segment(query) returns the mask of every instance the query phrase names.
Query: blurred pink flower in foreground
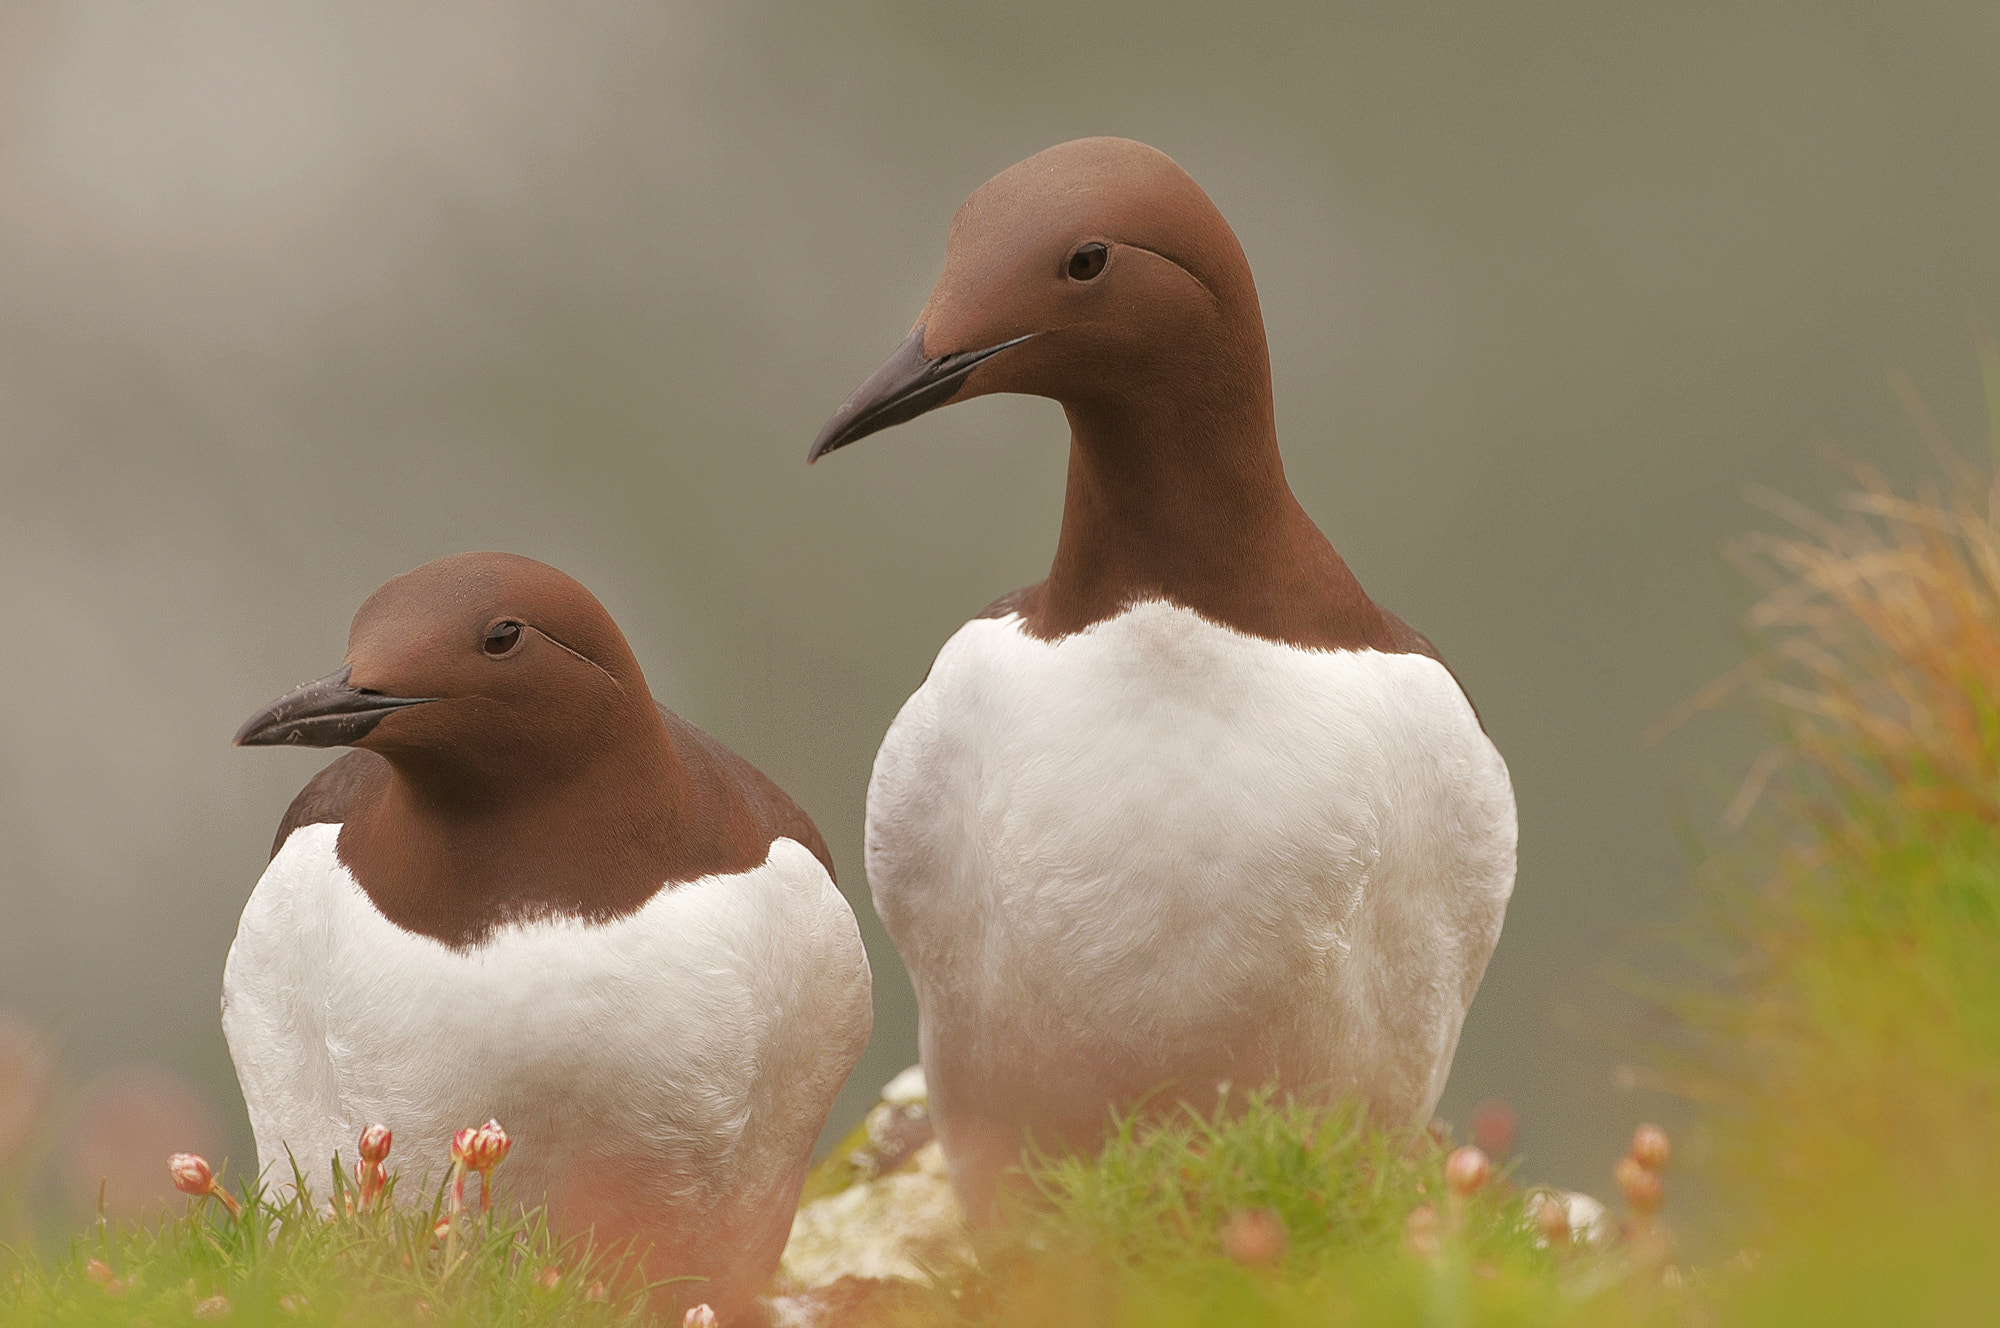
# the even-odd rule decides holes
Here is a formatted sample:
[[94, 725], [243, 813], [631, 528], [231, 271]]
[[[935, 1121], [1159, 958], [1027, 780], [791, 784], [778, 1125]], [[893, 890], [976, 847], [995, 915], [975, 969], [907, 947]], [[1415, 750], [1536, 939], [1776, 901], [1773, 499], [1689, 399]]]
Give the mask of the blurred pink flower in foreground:
[[707, 1303], [701, 1303], [687, 1310], [683, 1319], [683, 1328], [715, 1328], [719, 1321], [715, 1312]]
[[1664, 1170], [1671, 1157], [1671, 1148], [1669, 1137], [1661, 1127], [1649, 1123], [1640, 1125], [1635, 1132], [1629, 1154], [1643, 1166], [1656, 1173]]
[[100, 1285], [107, 1295], [114, 1297], [123, 1296], [127, 1288], [125, 1282], [114, 1275], [110, 1267], [100, 1259], [92, 1258], [85, 1265], [85, 1275]]
[[1415, 1207], [1406, 1217], [1404, 1237], [1406, 1250], [1426, 1260], [1436, 1258], [1441, 1252], [1438, 1214], [1435, 1206], [1427, 1202]]
[[1537, 1230], [1544, 1241], [1552, 1248], [1560, 1248], [1568, 1245], [1573, 1237], [1565, 1205], [1553, 1195], [1542, 1194], [1532, 1207], [1532, 1216]]
[[1660, 1174], [1671, 1157], [1671, 1145], [1665, 1131], [1656, 1125], [1642, 1124], [1635, 1132], [1629, 1151], [1614, 1168], [1614, 1176], [1630, 1208], [1643, 1224], [1664, 1202], [1664, 1184]]
[[1225, 1253], [1237, 1263], [1252, 1267], [1278, 1264], [1283, 1260], [1288, 1244], [1288, 1232], [1279, 1214], [1272, 1209], [1240, 1209], [1231, 1213], [1220, 1229], [1220, 1240]]
[[1456, 1199], [1463, 1200], [1482, 1188], [1490, 1176], [1491, 1168], [1487, 1155], [1479, 1147], [1467, 1145], [1454, 1150], [1446, 1161], [1445, 1178], [1448, 1189]]
[[77, 1217], [95, 1217], [101, 1196], [105, 1215], [115, 1219], [137, 1219], [160, 1215], [177, 1196], [160, 1163], [164, 1156], [183, 1151], [214, 1157], [226, 1148], [226, 1135], [204, 1097], [181, 1075], [159, 1067], [134, 1067], [113, 1070], [96, 1079], [81, 1105], [63, 1123], [58, 1159], [66, 1196]]
[[1490, 1156], [1503, 1156], [1509, 1152], [1517, 1130], [1517, 1118], [1512, 1106], [1503, 1099], [1492, 1098], [1483, 1101], [1474, 1108], [1471, 1117], [1472, 1141]]
[[4, 1009], [0, 1009], [0, 1168], [5, 1168], [16, 1154], [23, 1152], [48, 1101], [55, 1059], [27, 1023]]

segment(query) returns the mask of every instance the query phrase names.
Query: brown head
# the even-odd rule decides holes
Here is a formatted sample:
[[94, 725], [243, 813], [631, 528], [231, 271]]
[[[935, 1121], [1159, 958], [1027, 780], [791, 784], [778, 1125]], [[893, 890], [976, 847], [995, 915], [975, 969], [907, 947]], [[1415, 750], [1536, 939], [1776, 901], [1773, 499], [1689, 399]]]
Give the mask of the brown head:
[[482, 552], [445, 557], [386, 582], [356, 612], [342, 669], [289, 694], [246, 723], [234, 738], [237, 745], [353, 746], [380, 753], [424, 791], [444, 800], [511, 801], [565, 779], [622, 746], [664, 746], [665, 738], [642, 673], [619, 629], [589, 590], [556, 569], [514, 554]]
[[1233, 232], [1203, 190], [1165, 154], [1129, 139], [1087, 138], [1049, 148], [995, 176], [968, 197], [951, 224], [944, 269], [909, 338], [890, 361], [839, 410], [813, 445], [809, 460], [944, 403], [1002, 391], [1057, 399], [1076, 417], [1147, 417], [1164, 400], [1206, 415], [1219, 400], [1269, 430], [1269, 375], [1262, 320], [1248, 265]]
[[279, 841], [302, 823], [338, 821], [338, 855], [384, 915], [408, 929], [455, 945], [476, 941], [506, 920], [555, 912], [599, 921], [628, 913], [668, 884], [747, 870], [763, 861], [775, 836], [787, 834], [824, 858], [824, 846], [803, 813], [749, 765], [684, 721], [657, 708], [623, 635], [597, 600], [575, 580], [538, 562], [503, 553], [468, 553], [438, 560], [388, 582], [366, 601], [353, 620], [345, 662], [334, 674], [294, 690], [252, 718], [235, 736], [237, 745], [353, 746], [360, 749], [322, 772], [292, 805]]

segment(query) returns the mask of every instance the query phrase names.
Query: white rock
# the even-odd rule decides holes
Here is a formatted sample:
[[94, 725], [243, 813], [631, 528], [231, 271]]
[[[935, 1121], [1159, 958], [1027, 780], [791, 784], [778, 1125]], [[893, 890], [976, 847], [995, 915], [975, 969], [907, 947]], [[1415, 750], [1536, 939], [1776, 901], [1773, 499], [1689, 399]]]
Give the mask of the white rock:
[[916, 1153], [913, 1167], [852, 1185], [841, 1192], [804, 1205], [797, 1214], [780, 1267], [780, 1276], [798, 1288], [825, 1286], [844, 1276], [922, 1280], [926, 1265], [971, 1258], [961, 1215], [946, 1176], [942, 1151], [934, 1140]]
[[894, 1106], [904, 1106], [927, 1101], [927, 1088], [922, 1065], [912, 1065], [892, 1078], [882, 1089], [880, 1095], [881, 1100]]

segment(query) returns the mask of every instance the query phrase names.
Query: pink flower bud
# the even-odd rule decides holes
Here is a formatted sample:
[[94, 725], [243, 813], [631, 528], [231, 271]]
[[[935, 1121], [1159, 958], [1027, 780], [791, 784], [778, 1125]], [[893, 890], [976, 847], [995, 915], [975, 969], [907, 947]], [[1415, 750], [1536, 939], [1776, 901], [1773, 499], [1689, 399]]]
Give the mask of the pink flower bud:
[[475, 1130], [467, 1146], [466, 1165], [484, 1175], [504, 1161], [512, 1146], [510, 1137], [495, 1119], [490, 1120]]
[[1463, 1199], [1478, 1191], [1488, 1180], [1491, 1168], [1486, 1154], [1479, 1147], [1468, 1145], [1456, 1149], [1447, 1159], [1445, 1173], [1446, 1185], [1455, 1198]]
[[1614, 1176], [1630, 1209], [1641, 1217], [1648, 1217], [1663, 1204], [1664, 1188], [1658, 1173], [1645, 1165], [1634, 1156], [1629, 1155], [1620, 1159], [1614, 1171]]
[[193, 1154], [173, 1154], [169, 1160], [169, 1171], [173, 1184], [178, 1190], [196, 1197], [214, 1197], [222, 1203], [233, 1218], [240, 1215], [241, 1205], [228, 1191], [216, 1183], [208, 1163], [201, 1156]]
[[1261, 1266], [1277, 1264], [1283, 1259], [1288, 1243], [1288, 1234], [1280, 1215], [1268, 1209], [1236, 1210], [1223, 1224], [1220, 1235], [1224, 1250], [1235, 1262], [1247, 1266]]
[[1506, 1101], [1495, 1098], [1481, 1102], [1472, 1112], [1471, 1123], [1473, 1142], [1492, 1156], [1507, 1154], [1516, 1134], [1517, 1122], [1514, 1110]]
[[562, 1277], [562, 1271], [559, 1265], [548, 1265], [536, 1279], [536, 1286], [545, 1291], [554, 1291], [559, 1287]]
[[1566, 1208], [1558, 1199], [1551, 1195], [1543, 1194], [1533, 1208], [1533, 1219], [1537, 1230], [1550, 1247], [1561, 1247], [1570, 1243], [1571, 1231]]
[[511, 1139], [495, 1119], [490, 1119], [483, 1126], [457, 1131], [452, 1142], [452, 1158], [458, 1169], [453, 1191], [452, 1205], [454, 1212], [463, 1205], [464, 1176], [467, 1170], [478, 1172], [481, 1178], [481, 1212], [489, 1212], [492, 1200], [492, 1171], [506, 1158], [512, 1147]]
[[309, 1302], [304, 1295], [293, 1293], [279, 1297], [278, 1308], [285, 1314], [295, 1316], [303, 1312], [308, 1306]]
[[214, 1187], [213, 1174], [206, 1160], [199, 1155], [182, 1153], [171, 1155], [168, 1166], [172, 1182], [177, 1190], [196, 1197], [206, 1197]]
[[1638, 1127], [1633, 1137], [1629, 1155], [1641, 1165], [1656, 1173], [1664, 1170], [1671, 1158], [1671, 1145], [1666, 1132], [1656, 1125], [1648, 1123]]
[[231, 1311], [231, 1305], [226, 1296], [216, 1295], [197, 1302], [192, 1311], [194, 1319], [207, 1321], [218, 1320], [228, 1316]]
[[1437, 1257], [1441, 1250], [1438, 1213], [1434, 1205], [1426, 1203], [1419, 1205], [1408, 1214], [1405, 1225], [1405, 1247], [1412, 1253], [1427, 1259]]
[[92, 1258], [85, 1266], [86, 1275], [101, 1286], [106, 1295], [114, 1298], [123, 1296], [127, 1289], [125, 1281], [115, 1276], [109, 1266], [99, 1259]]
[[704, 1303], [695, 1306], [686, 1311], [683, 1320], [683, 1328], [715, 1328], [719, 1321], [715, 1312], [708, 1304]]
[[360, 1156], [364, 1162], [378, 1165], [384, 1162], [391, 1149], [392, 1133], [384, 1124], [370, 1124], [360, 1133], [358, 1148]]

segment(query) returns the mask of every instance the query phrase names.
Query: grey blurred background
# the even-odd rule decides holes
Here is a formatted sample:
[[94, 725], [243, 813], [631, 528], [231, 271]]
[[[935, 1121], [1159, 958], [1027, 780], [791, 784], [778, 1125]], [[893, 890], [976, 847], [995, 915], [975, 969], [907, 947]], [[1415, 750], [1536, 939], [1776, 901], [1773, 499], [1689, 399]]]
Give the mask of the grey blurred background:
[[1624, 991], [1633, 972], [1667, 973], [1688, 870], [1676, 826], [1704, 835], [1758, 740], [1747, 722], [1703, 723], [1654, 748], [1639, 734], [1739, 656], [1718, 541], [1754, 522], [1746, 484], [1823, 498], [1840, 478], [1818, 458], [1829, 441], [1907, 476], [1919, 458], [1885, 375], [1905, 366], [1948, 424], [1977, 418], [1969, 321], [2000, 317], [2000, 9], [1984, 1], [1819, 5], [848, 4], [2, 3], [0, 49], [0, 1025], [38, 1030], [64, 1057], [51, 1171], [83, 1205], [125, 1147], [137, 1195], [169, 1146], [253, 1156], [216, 1014], [221, 963], [279, 815], [322, 754], [229, 748], [237, 723], [284, 689], [338, 663], [352, 610], [383, 579], [449, 551], [501, 547], [553, 562], [592, 586], [625, 628], [659, 697], [762, 765], [818, 819], [867, 934], [877, 976], [877, 1034], [834, 1125], [915, 1055], [912, 998], [869, 907], [860, 862], [862, 795], [876, 741], [943, 641], [969, 613], [1044, 573], [1060, 517], [1065, 431], [1052, 403], [1004, 397], [957, 407], [805, 468], [804, 448], [826, 416], [904, 335], [937, 272], [951, 212], [983, 178], [1051, 142], [1094, 132], [1142, 137], [1186, 165], [1235, 225], [1261, 284], [1287, 461], [1298, 494], [1373, 592], [1439, 642], [1512, 766], [1523, 818], [1519, 887], [1441, 1111], [1458, 1121], [1487, 1096], [1516, 1105], [1528, 1175], [1598, 1189], [1636, 1119], [1672, 1109], [1631, 1073], [1657, 1030]]

